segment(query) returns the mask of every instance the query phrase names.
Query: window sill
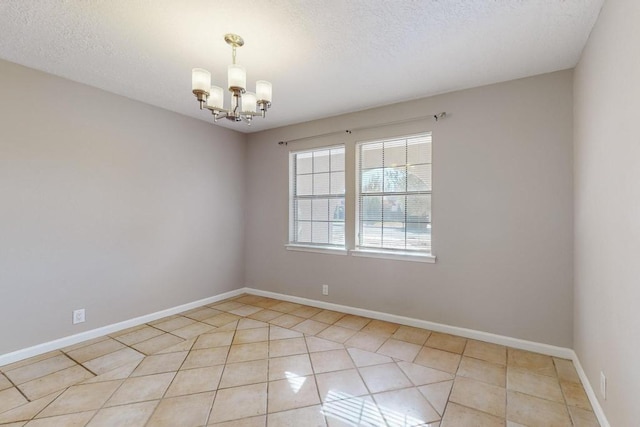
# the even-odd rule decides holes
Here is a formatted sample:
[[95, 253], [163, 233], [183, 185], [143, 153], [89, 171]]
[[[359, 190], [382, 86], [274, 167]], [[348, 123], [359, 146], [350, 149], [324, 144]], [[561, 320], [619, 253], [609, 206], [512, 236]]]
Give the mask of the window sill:
[[357, 249], [348, 251], [352, 256], [377, 258], [407, 261], [429, 263], [436, 263], [436, 257], [431, 254], [417, 254], [413, 252], [391, 251]]
[[345, 249], [337, 248], [329, 246], [315, 246], [307, 245], [289, 244], [285, 245], [287, 251], [294, 251], [307, 252], [327, 254], [336, 255], [348, 255], [348, 251]]

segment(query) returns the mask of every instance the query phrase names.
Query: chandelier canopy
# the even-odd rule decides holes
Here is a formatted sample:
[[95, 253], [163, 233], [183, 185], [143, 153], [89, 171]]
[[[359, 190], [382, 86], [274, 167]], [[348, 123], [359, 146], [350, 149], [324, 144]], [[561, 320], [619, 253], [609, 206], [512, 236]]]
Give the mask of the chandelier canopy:
[[214, 122], [221, 118], [225, 118], [237, 122], [244, 121], [250, 124], [254, 116], [261, 115], [264, 119], [267, 109], [271, 107], [272, 95], [272, 83], [260, 79], [256, 83], [256, 92], [246, 92], [246, 71], [243, 66], [236, 64], [236, 49], [244, 45], [244, 40], [238, 34], [225, 34], [224, 41], [232, 47], [232, 64], [228, 66], [228, 90], [231, 94], [231, 105], [229, 109], [224, 109], [224, 92], [222, 88], [217, 86], [211, 86], [211, 72], [201, 68], [193, 68], [192, 73], [192, 91], [200, 105], [200, 109], [207, 109], [211, 111], [214, 117]]

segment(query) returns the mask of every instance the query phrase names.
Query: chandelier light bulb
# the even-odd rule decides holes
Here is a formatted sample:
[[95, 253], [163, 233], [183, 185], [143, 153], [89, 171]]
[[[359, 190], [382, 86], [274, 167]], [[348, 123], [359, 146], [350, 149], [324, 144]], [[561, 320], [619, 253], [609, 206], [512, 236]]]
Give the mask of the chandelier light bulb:
[[256, 83], [256, 94], [258, 101], [262, 101], [271, 102], [272, 100], [272, 85], [270, 82], [263, 80], [258, 80]]
[[257, 109], [257, 101], [256, 94], [252, 92], [247, 92], [242, 95], [242, 114], [251, 113], [256, 113]]

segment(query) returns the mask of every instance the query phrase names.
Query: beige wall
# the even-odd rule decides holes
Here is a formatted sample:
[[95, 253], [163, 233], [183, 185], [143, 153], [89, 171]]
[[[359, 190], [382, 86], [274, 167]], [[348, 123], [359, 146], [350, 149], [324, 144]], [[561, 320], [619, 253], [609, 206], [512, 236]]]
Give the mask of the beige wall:
[[[432, 97], [250, 135], [247, 156], [246, 284], [251, 287], [386, 312], [561, 346], [572, 347], [573, 262], [572, 157], [572, 70], [550, 74]], [[424, 123], [433, 131], [434, 155], [433, 237], [437, 263], [431, 264], [286, 251], [288, 203], [288, 150], [311, 146], [313, 142], [293, 143], [286, 147], [277, 145], [277, 141], [391, 121], [447, 110], [449, 117], [436, 124], [431, 120]], [[353, 139], [377, 137], [385, 130], [354, 132]], [[321, 283], [330, 285], [330, 297], [321, 297]], [[395, 126], [392, 131], [401, 134], [413, 131], [407, 126]], [[323, 140], [330, 143], [345, 141], [346, 135]]]
[[[245, 136], [222, 128], [0, 60], [0, 354], [232, 290], [243, 284], [243, 210]], [[71, 312], [77, 308], [86, 308], [87, 323], [71, 326]]]
[[[640, 3], [636, 0], [607, 0], [589, 40], [575, 74], [575, 329], [574, 338], [576, 352], [612, 426], [637, 426], [640, 419], [640, 298], [640, 139], [638, 131], [638, 119], [640, 112], [640, 57], [638, 50], [640, 35]], [[607, 399], [603, 399], [599, 394], [600, 371], [607, 375]]]

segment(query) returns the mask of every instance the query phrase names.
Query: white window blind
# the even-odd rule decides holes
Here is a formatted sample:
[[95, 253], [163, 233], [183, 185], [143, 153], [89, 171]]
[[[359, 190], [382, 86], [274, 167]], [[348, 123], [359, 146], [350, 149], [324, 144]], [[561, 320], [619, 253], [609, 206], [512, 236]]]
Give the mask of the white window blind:
[[290, 157], [290, 189], [290, 243], [294, 244], [345, 247], [345, 151], [344, 146], [340, 146], [292, 153]]
[[358, 204], [357, 225], [357, 247], [365, 249], [374, 249], [431, 252], [431, 181], [432, 169], [431, 146], [431, 132], [418, 135], [360, 143], [357, 147]]

